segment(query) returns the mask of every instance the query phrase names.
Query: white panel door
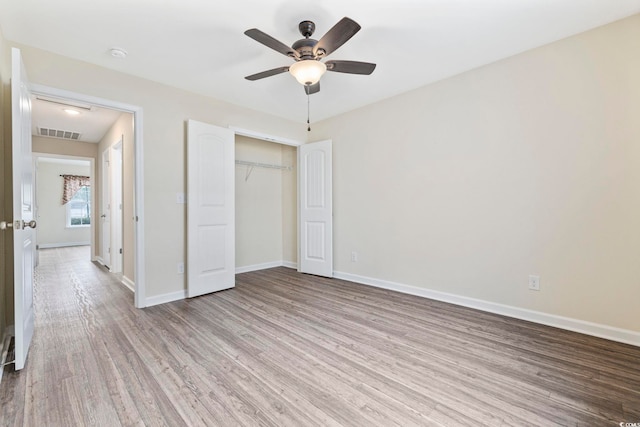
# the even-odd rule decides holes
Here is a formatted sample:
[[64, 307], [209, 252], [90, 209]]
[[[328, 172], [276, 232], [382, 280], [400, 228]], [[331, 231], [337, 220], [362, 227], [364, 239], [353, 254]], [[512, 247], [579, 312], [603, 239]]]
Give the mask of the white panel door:
[[111, 201], [111, 175], [110, 171], [111, 167], [110, 156], [110, 148], [103, 150], [102, 157], [101, 190], [101, 203], [100, 207], [101, 215], [101, 231], [100, 235], [101, 239], [101, 255], [102, 261], [107, 268], [111, 268], [111, 221], [110, 223], [111, 213], [110, 209]]
[[19, 49], [12, 48], [12, 76], [11, 87], [12, 109], [12, 147], [13, 187], [14, 271], [15, 355], [15, 369], [19, 370], [24, 368], [34, 330], [33, 285], [35, 252], [34, 235], [32, 231], [35, 227], [33, 199], [33, 171], [31, 149], [31, 97], [28, 80]]
[[122, 199], [122, 139], [110, 148], [110, 170], [111, 180], [110, 191], [111, 195], [110, 204], [110, 226], [111, 232], [110, 245], [111, 249], [110, 254], [110, 271], [113, 273], [122, 273], [123, 258], [122, 249], [123, 234], [122, 227], [123, 220]]
[[332, 200], [332, 140], [318, 142], [301, 145], [298, 149], [298, 161], [299, 177], [298, 181], [299, 195], [299, 256], [298, 271], [306, 273], [328, 277], [333, 277]]
[[234, 134], [231, 130], [195, 121], [188, 121], [187, 163], [187, 294], [189, 298], [234, 287], [235, 281], [235, 161]]

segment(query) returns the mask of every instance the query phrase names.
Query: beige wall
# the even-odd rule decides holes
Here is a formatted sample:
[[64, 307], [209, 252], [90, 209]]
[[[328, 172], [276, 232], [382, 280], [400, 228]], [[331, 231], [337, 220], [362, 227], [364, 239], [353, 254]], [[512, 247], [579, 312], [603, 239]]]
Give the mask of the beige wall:
[[144, 162], [145, 253], [144, 262], [146, 273], [146, 298], [181, 291], [185, 288], [185, 276], [177, 274], [176, 263], [185, 261], [186, 218], [184, 205], [176, 204], [176, 193], [185, 191], [185, 148], [186, 120], [192, 119], [224, 127], [231, 125], [264, 133], [297, 140], [305, 140], [306, 132], [303, 125], [199, 95], [50, 53], [26, 46], [20, 46], [31, 81], [35, 83], [139, 106], [143, 108]]
[[91, 239], [91, 227], [78, 227], [70, 228], [66, 226], [66, 205], [62, 205], [63, 183], [63, 178], [59, 175], [64, 174], [90, 176], [90, 166], [88, 160], [86, 165], [73, 165], [47, 162], [40, 159], [37, 165], [36, 178], [36, 196], [38, 217], [37, 218], [37, 243], [39, 247], [46, 246], [54, 246], [75, 243], [82, 243], [89, 244]]
[[[282, 261], [282, 174], [286, 173], [279, 170], [254, 167], [246, 180], [247, 167], [238, 165], [235, 169], [236, 221], [236, 267], [241, 267], [278, 261]], [[281, 164], [281, 158], [280, 145], [269, 142], [238, 136], [235, 142], [235, 159], [270, 164]]]
[[[291, 180], [295, 178], [295, 170], [291, 171], [254, 167], [247, 180], [247, 166], [237, 165], [236, 170], [236, 267], [244, 267], [276, 262], [291, 261], [291, 229], [296, 224], [286, 220], [296, 215], [295, 198], [295, 186], [291, 186]], [[295, 157], [295, 148], [274, 143], [241, 136], [237, 136], [235, 142], [236, 159], [253, 162], [278, 165], [293, 165], [291, 157]]]
[[32, 150], [34, 153], [38, 153], [60, 155], [90, 158], [97, 160], [98, 148], [98, 144], [75, 141], [71, 141], [53, 138], [49, 138], [37, 136], [32, 136]]
[[[113, 146], [122, 140], [122, 154], [123, 158], [122, 171], [123, 175], [122, 179], [123, 221], [123, 275], [133, 283], [135, 275], [134, 261], [135, 263], [134, 202], [134, 134], [133, 115], [129, 113], [122, 113], [118, 119], [101, 140], [97, 149], [99, 161], [97, 163], [96, 173], [97, 191], [96, 206], [99, 206], [102, 199], [101, 188], [102, 170], [103, 166], [101, 156], [106, 149]], [[96, 254], [103, 256], [101, 252], [101, 234], [98, 229], [96, 244]]]
[[[637, 305], [640, 298], [640, 112], [640, 15], [635, 16], [498, 62], [314, 125], [311, 140], [334, 139], [335, 270], [400, 283], [640, 332], [640, 318]], [[528, 291], [528, 275], [541, 275], [541, 292]], [[358, 263], [349, 262], [351, 250], [359, 253]]]

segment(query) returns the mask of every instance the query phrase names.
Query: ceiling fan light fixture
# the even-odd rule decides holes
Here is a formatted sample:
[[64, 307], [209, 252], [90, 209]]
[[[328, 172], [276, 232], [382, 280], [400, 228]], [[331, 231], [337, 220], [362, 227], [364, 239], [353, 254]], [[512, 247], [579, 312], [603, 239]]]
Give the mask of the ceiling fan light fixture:
[[327, 69], [325, 64], [317, 60], [302, 60], [293, 64], [289, 67], [289, 71], [296, 79], [302, 85], [308, 86], [316, 84], [320, 79]]

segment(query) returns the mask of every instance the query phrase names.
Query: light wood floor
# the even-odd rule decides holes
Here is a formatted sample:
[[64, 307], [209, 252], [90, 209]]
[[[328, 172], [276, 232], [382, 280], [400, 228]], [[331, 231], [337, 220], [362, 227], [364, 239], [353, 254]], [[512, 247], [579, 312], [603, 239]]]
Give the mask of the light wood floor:
[[139, 310], [133, 308], [133, 294], [88, 259], [88, 248], [43, 249], [35, 293], [36, 331], [26, 368], [18, 374], [7, 366], [0, 389], [0, 426], [150, 425], [370, 426], [451, 426], [554, 425], [617, 426], [621, 422], [640, 422], [640, 348], [338, 280], [301, 275], [284, 267], [238, 275], [236, 288], [216, 294]]

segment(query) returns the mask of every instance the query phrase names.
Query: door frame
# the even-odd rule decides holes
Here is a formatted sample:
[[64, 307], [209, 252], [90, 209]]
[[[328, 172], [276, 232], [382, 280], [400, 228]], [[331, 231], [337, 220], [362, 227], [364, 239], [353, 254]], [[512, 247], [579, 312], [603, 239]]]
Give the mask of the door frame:
[[144, 174], [143, 151], [143, 111], [142, 107], [107, 99], [33, 83], [31, 89], [33, 94], [55, 97], [87, 103], [102, 107], [129, 113], [133, 115], [134, 121], [134, 136], [133, 140], [134, 150], [134, 263], [134, 307], [139, 308], [147, 307], [146, 295], [144, 254], [145, 252], [144, 223]]

